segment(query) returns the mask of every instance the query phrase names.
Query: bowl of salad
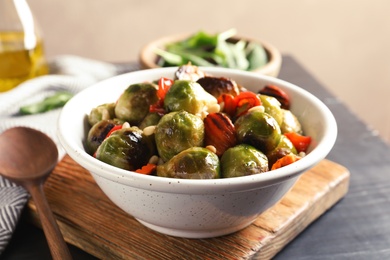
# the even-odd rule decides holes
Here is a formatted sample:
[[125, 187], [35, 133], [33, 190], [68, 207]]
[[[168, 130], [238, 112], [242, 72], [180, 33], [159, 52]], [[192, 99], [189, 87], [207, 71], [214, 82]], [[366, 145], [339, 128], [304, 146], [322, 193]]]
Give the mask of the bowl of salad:
[[282, 61], [281, 54], [277, 48], [268, 42], [247, 37], [239, 36], [234, 28], [220, 33], [212, 34], [202, 31], [197, 32], [193, 34], [179, 34], [162, 37], [145, 45], [140, 52], [139, 59], [142, 68], [146, 69], [162, 67], [181, 66], [191, 62], [193, 65], [207, 67], [222, 67], [250, 71], [269, 76], [277, 77], [279, 73]]
[[321, 161], [333, 147], [337, 133], [336, 121], [328, 108], [317, 98], [300, 87], [273, 77], [234, 69], [185, 65], [178, 67], [150, 69], [123, 74], [100, 82], [75, 95], [63, 108], [58, 123], [58, 138], [69, 156], [90, 172], [97, 184], [113, 203], [146, 226], [156, 231], [167, 235], [190, 238], [204, 238], [221, 236], [238, 231], [248, 226], [261, 214], [280, 200], [293, 186], [300, 175]]

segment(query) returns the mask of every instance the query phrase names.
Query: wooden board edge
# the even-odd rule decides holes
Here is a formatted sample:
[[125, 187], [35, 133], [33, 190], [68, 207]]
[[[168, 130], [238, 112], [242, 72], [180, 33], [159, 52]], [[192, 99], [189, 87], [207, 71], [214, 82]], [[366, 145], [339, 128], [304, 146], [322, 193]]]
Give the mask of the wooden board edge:
[[[310, 203], [309, 211], [302, 212], [295, 217], [292, 222], [282, 228], [272, 235], [266, 244], [262, 245], [261, 250], [254, 252], [253, 259], [270, 259], [279, 252], [308, 226], [320, 216], [340, 200], [347, 193], [349, 185], [349, 171], [341, 166], [330, 161], [330, 166], [337, 166], [337, 172], [344, 172], [340, 176], [329, 184], [329, 191], [317, 197], [312, 201]], [[120, 259], [120, 255], [119, 255], [108, 248], [102, 248], [96, 251], [96, 245], [92, 242], [88, 240], [88, 236], [93, 236], [93, 234], [89, 234], [70, 225], [63, 217], [56, 215], [57, 221], [64, 236], [67, 242], [88, 252], [98, 257], [104, 256], [113, 259]], [[28, 205], [31, 222], [40, 228], [40, 221], [33, 202], [29, 201]]]
[[329, 192], [319, 197], [312, 201], [310, 206], [305, 211], [301, 211], [292, 221], [289, 225], [285, 225], [282, 229], [278, 230], [270, 240], [269, 243], [265, 244], [253, 257], [253, 259], [259, 259], [263, 260], [267, 259], [271, 259], [300, 234], [310, 225], [322, 215], [333, 207], [347, 194], [349, 189], [350, 173], [345, 167], [338, 165], [338, 167], [344, 168], [344, 172], [337, 181], [332, 183]]

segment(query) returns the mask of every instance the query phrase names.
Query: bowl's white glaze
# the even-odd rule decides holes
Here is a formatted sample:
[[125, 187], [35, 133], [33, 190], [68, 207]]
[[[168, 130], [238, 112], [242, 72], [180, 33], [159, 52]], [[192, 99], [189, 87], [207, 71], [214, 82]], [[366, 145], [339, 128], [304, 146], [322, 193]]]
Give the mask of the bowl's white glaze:
[[117, 168], [97, 160], [85, 152], [83, 143], [89, 128], [86, 121], [86, 116], [92, 108], [104, 103], [114, 102], [119, 96], [130, 84], [154, 80], [162, 76], [172, 78], [177, 68], [158, 68], [128, 73], [105, 80], [86, 89], [75, 96], [66, 104], [61, 113], [58, 124], [58, 135], [61, 143], [69, 156], [90, 172], [103, 192], [119, 207], [150, 228], [163, 233], [179, 237], [198, 238], [214, 237], [231, 233], [239, 230], [249, 225], [264, 211], [281, 199], [297, 180], [301, 173], [314, 166], [326, 156], [332, 148], [335, 142], [337, 134], [337, 126], [334, 117], [328, 108], [317, 98], [303, 89], [292, 84], [275, 78], [254, 73], [222, 68], [201, 68], [205, 71], [216, 76], [230, 77], [248, 89], [256, 92], [267, 84], [277, 85], [290, 95], [292, 104], [291, 109], [301, 122], [306, 135], [311, 135], [312, 141], [308, 155], [302, 159], [288, 166], [272, 171], [260, 174], [242, 177], [210, 180], [194, 180], [165, 178], [154, 176], [147, 176]]

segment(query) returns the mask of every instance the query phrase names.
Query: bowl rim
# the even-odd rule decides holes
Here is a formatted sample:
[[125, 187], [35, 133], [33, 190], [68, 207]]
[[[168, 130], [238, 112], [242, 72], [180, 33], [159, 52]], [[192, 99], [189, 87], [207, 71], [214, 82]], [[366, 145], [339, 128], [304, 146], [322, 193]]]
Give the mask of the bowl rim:
[[336, 140], [337, 134], [337, 126], [336, 121], [332, 113], [326, 105], [311, 93], [289, 82], [269, 76], [243, 71], [232, 69], [215, 67], [207, 68], [200, 67], [200, 69], [210, 73], [222, 73], [229, 72], [229, 77], [234, 78], [235, 74], [241, 77], [248, 77], [252, 79], [261, 80], [278, 85], [282, 85], [308, 98], [317, 106], [325, 122], [324, 136], [321, 141], [317, 143], [315, 148], [311, 151], [302, 159], [288, 166], [264, 173], [247, 176], [228, 178], [200, 180], [167, 178], [156, 176], [145, 175], [122, 169], [109, 165], [94, 158], [85, 151], [84, 147], [79, 147], [77, 141], [72, 139], [71, 135], [66, 131], [71, 106], [77, 106], [78, 102], [82, 101], [84, 96], [88, 96], [97, 88], [101, 88], [112, 81], [119, 81], [132, 77], [152, 74], [155, 75], [166, 73], [173, 73], [178, 67], [169, 67], [143, 70], [131, 72], [116, 76], [99, 82], [83, 90], [74, 96], [63, 108], [60, 114], [57, 125], [57, 135], [61, 144], [69, 156], [93, 175], [95, 179], [99, 176], [105, 179], [144, 189], [171, 193], [196, 194], [205, 194], [227, 192], [234, 192], [248, 190], [259, 189], [259, 186], [264, 187], [276, 184], [298, 176], [303, 172], [311, 168], [321, 160], [325, 158], [332, 148]]
[[[179, 33], [161, 37], [154, 40], [144, 45], [141, 49], [139, 56], [139, 60], [140, 64], [143, 69], [160, 68], [155, 62], [157, 55], [152, 51], [157, 47], [162, 47], [166, 44], [172, 42], [176, 42], [186, 38], [194, 34], [192, 33]], [[250, 71], [253, 72], [264, 74], [276, 77], [279, 73], [282, 61], [282, 56], [280, 52], [274, 45], [267, 41], [260, 39], [256, 39], [239, 35], [232, 37], [232, 39], [242, 39], [246, 41], [255, 42], [260, 43], [264, 48], [270, 60], [263, 66]]]

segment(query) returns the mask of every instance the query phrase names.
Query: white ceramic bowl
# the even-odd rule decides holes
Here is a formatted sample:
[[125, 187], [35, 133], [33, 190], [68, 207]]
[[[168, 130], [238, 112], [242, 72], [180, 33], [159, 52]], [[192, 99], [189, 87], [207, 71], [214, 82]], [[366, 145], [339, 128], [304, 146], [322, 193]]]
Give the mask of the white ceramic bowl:
[[220, 68], [202, 68], [203, 70], [216, 76], [230, 77], [247, 88], [256, 92], [266, 84], [273, 84], [279, 86], [290, 95], [292, 104], [291, 109], [300, 119], [306, 135], [312, 136], [312, 143], [306, 157], [288, 166], [272, 171], [260, 174], [242, 177], [208, 180], [197, 180], [165, 178], [140, 174], [113, 167], [94, 158], [85, 152], [83, 144], [87, 135], [88, 127], [86, 121], [86, 116], [91, 109], [101, 104], [115, 101], [119, 96], [130, 84], [157, 79], [162, 76], [172, 78], [176, 68], [159, 68], [139, 71], [121, 75], [105, 80], [86, 89], [75, 96], [65, 105], [60, 116], [58, 124], [58, 136], [64, 148], [71, 158], [89, 171], [105, 194], [119, 207], [150, 228], [159, 232], [174, 236], [193, 238], [203, 238], [220, 236], [237, 231], [251, 224], [260, 214], [280, 200], [293, 185], [301, 174], [318, 163], [327, 155], [334, 145], [337, 133], [337, 126], [334, 117], [328, 108], [317, 98], [301, 88], [287, 82], [271, 77], [249, 72]]

